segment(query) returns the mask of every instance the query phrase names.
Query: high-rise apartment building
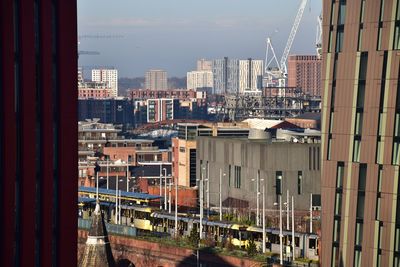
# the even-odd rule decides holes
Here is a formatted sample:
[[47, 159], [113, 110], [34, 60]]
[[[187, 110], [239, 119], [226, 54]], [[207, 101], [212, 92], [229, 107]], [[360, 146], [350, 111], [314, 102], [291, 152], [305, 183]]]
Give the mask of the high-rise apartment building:
[[242, 93], [250, 91], [257, 91], [262, 89], [263, 67], [263, 60], [254, 60], [250, 58], [246, 60], [239, 60], [239, 93]]
[[400, 6], [400, 0], [352, 1], [324, 1], [323, 12], [323, 92], [323, 152], [322, 156], [323, 166], [321, 179], [322, 211], [322, 237], [321, 258], [322, 266], [382, 266], [395, 267], [400, 266], [400, 183], [399, 175], [400, 157]]
[[290, 55], [288, 59], [288, 87], [294, 87], [301, 88], [304, 93], [313, 96], [321, 96], [321, 81], [322, 61], [319, 56], [315, 55]]
[[187, 72], [187, 89], [190, 90], [196, 90], [200, 89], [210, 91], [210, 93], [213, 86], [213, 73], [210, 71], [190, 71], [192, 72]]
[[212, 71], [212, 60], [200, 59], [198, 60], [197, 61], [197, 71]]
[[114, 98], [118, 96], [118, 70], [114, 69], [93, 69], [92, 72], [92, 81], [95, 82], [100, 82], [107, 83], [109, 88], [111, 89], [111, 94]]
[[167, 72], [163, 70], [150, 70], [146, 72], [145, 79], [145, 89], [154, 90], [166, 90], [168, 89], [167, 84]]
[[77, 57], [77, 1], [23, 1], [1, 0], [0, 5], [0, 182], [0, 203], [1, 209], [0, 232], [1, 239], [0, 252], [0, 266], [53, 266], [68, 267], [77, 265], [77, 213], [75, 208], [77, 201], [77, 164], [78, 160], [77, 137]]
[[179, 104], [179, 100], [177, 99], [166, 99], [160, 98], [162, 99], [148, 99], [147, 102], [147, 122], [150, 123], [158, 122], [163, 121], [172, 120], [175, 118]]
[[213, 60], [213, 86], [215, 94], [233, 94], [237, 93], [239, 85], [239, 60], [235, 59], [230, 59], [226, 58]]

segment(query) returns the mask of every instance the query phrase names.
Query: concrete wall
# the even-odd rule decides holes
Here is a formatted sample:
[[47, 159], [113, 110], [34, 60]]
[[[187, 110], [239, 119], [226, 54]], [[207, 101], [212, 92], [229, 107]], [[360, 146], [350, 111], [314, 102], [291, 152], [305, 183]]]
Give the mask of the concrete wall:
[[[222, 201], [224, 202], [229, 198], [234, 198], [243, 200], [249, 203], [250, 207], [255, 209], [256, 205], [257, 188], [256, 182], [251, 180], [256, 179], [258, 170], [260, 173], [260, 179], [266, 179], [266, 207], [269, 209], [275, 209], [274, 202], [277, 202], [276, 187], [276, 171], [282, 171], [282, 201], [286, 202], [286, 191], [290, 190], [290, 195], [294, 195], [295, 205], [295, 210], [308, 210], [310, 203], [310, 194], [320, 194], [320, 158], [319, 154], [320, 148], [320, 144], [306, 144], [282, 142], [267, 143], [266, 141], [252, 141], [247, 139], [231, 138], [199, 137], [197, 149], [197, 177], [200, 177], [201, 161], [205, 168], [207, 160], [209, 165], [210, 200], [211, 206], [219, 206], [219, 173], [221, 168], [226, 175], [222, 177]], [[241, 184], [240, 188], [235, 188], [234, 177], [234, 166], [241, 166]], [[298, 172], [302, 170], [302, 193], [298, 195]], [[231, 167], [231, 175], [229, 183], [229, 167]], [[206, 178], [208, 170], [204, 170], [204, 177]], [[260, 192], [262, 192], [262, 182], [260, 182]], [[206, 191], [207, 185], [205, 181], [204, 191]]]

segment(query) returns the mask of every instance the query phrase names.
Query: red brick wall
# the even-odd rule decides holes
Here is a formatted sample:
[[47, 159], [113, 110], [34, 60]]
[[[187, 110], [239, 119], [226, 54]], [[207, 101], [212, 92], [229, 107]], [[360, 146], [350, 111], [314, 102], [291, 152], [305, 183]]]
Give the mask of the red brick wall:
[[[178, 187], [178, 204], [179, 206], [192, 207], [196, 207], [197, 203], [197, 189], [185, 187]], [[156, 186], [148, 186], [148, 190], [149, 194], [159, 195], [159, 187], [158, 185]], [[171, 190], [172, 203], [174, 206], [175, 202], [175, 187], [173, 186], [172, 185]], [[162, 194], [164, 197], [164, 190], [162, 190]], [[168, 188], [167, 190], [167, 195], [168, 193]]]
[[[161, 244], [119, 236], [109, 235], [109, 238], [113, 252], [114, 259], [117, 261], [121, 259], [127, 259], [133, 263], [137, 267], [157, 266], [170, 267], [180, 266], [181, 262], [185, 259], [194, 257], [195, 251], [191, 249], [174, 247]], [[231, 256], [214, 255], [201, 253], [200, 258], [210, 266], [219, 266], [222, 264], [234, 266], [241, 266], [245, 267], [249, 266], [262, 266], [261, 263], [247, 259], [231, 257]], [[78, 259], [82, 255], [87, 237], [87, 231], [82, 230], [78, 230]]]

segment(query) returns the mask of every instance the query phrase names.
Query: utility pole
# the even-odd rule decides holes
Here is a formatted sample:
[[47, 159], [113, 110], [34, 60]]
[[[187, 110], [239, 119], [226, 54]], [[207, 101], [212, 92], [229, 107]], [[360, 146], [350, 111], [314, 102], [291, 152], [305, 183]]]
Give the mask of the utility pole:
[[219, 220], [222, 221], [222, 170], [220, 167], [219, 183]]
[[107, 191], [109, 188], [109, 160], [107, 157], [107, 165], [106, 169], [107, 175]]
[[115, 217], [115, 224], [118, 224], [118, 183], [119, 179], [117, 174], [116, 179], [116, 202]]
[[[262, 215], [262, 219], [263, 237], [263, 247], [262, 245], [263, 253], [267, 252], [266, 251], [266, 226], [265, 209], [265, 183], [263, 182], [263, 189], [262, 195], [263, 193], [262, 206], [262, 210], [263, 208]], [[264, 179], [261, 179], [261, 181], [264, 181]]]
[[200, 188], [200, 224], [199, 228], [200, 232], [200, 241], [203, 237], [203, 196], [204, 198], [203, 193], [203, 170], [201, 173], [200, 185], [199, 184]]
[[286, 229], [289, 230], [290, 228], [290, 222], [289, 224], [290, 218], [290, 213], [289, 208], [290, 210], [289, 204], [290, 206], [289, 202], [290, 204], [289, 199], [289, 190], [287, 190], [287, 199], [286, 204], [287, 202], [286, 208], [287, 222]]
[[209, 218], [210, 202], [210, 189], [209, 184], [210, 182], [209, 178], [206, 179], [207, 183], [207, 206], [206, 204], [207, 210], [207, 218]]
[[259, 199], [260, 191], [259, 186], [260, 180], [259, 171], [257, 171], [256, 185], [256, 189], [257, 193], [256, 192], [257, 197], [256, 202], [256, 225], [258, 226], [260, 225], [260, 221], [259, 206], [260, 202], [259, 204]]
[[311, 192], [310, 199], [310, 233], [312, 233], [313, 229], [312, 230], [313, 226], [312, 221], [313, 220], [312, 207], [312, 195], [313, 195]]
[[166, 168], [163, 168], [164, 172], [164, 209], [166, 212], [167, 208], [167, 175]]
[[160, 178], [159, 187], [160, 203], [160, 211], [162, 208], [162, 166], [160, 163]]
[[295, 233], [294, 216], [294, 198], [292, 195], [292, 204], [291, 202], [292, 206], [292, 260], [294, 263], [295, 259]]
[[98, 202], [99, 196], [99, 191], [98, 193], [99, 189], [99, 185], [98, 176], [99, 172], [97, 172], [96, 175], [96, 199]]
[[129, 164], [127, 160], [126, 171], [126, 191], [129, 192]]
[[169, 205], [169, 213], [171, 213], [171, 203], [172, 205], [171, 200], [171, 189], [172, 183], [170, 180], [169, 187], [168, 201]]
[[280, 235], [279, 233], [280, 241], [280, 264], [283, 265], [283, 241], [282, 224], [282, 204], [281, 195], [279, 195], [279, 205], [280, 223]]
[[178, 216], [177, 218], [178, 210], [178, 182], [176, 178], [175, 185], [175, 237], [178, 237]]

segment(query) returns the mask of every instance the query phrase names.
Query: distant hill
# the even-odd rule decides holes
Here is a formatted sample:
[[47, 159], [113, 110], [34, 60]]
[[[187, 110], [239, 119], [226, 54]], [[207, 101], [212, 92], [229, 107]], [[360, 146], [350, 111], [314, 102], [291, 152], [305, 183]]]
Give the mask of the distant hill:
[[171, 89], [177, 89], [186, 88], [187, 84], [187, 80], [186, 77], [178, 78], [180, 77], [170, 77], [172, 78], [168, 78], [168, 88]]
[[[139, 77], [131, 78], [123, 77], [118, 79], [119, 95], [121, 96], [125, 96], [128, 89], [133, 89], [144, 88], [144, 85], [145, 81], [144, 77]], [[186, 77], [178, 78], [180, 77], [170, 77], [172, 78], [168, 78], [168, 88], [171, 89], [177, 89], [186, 88]]]

